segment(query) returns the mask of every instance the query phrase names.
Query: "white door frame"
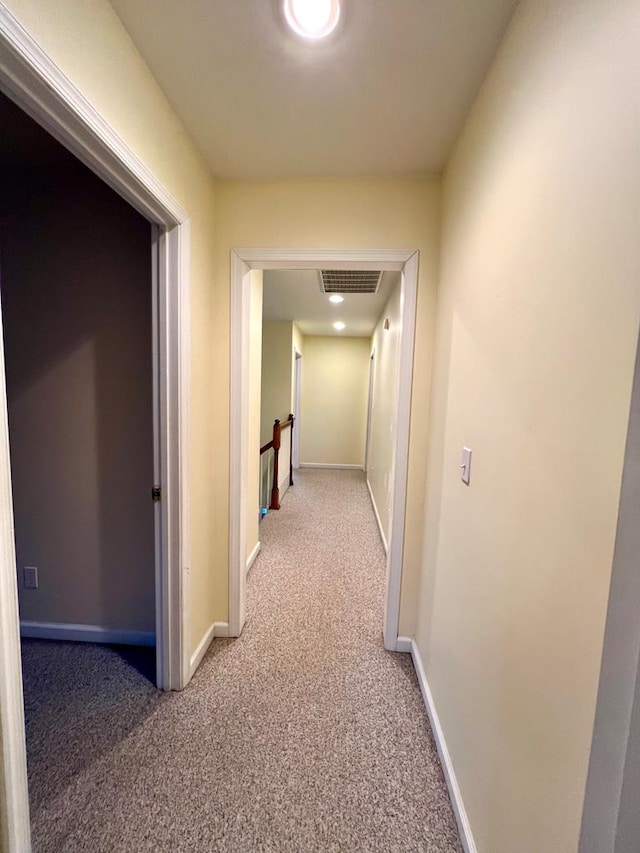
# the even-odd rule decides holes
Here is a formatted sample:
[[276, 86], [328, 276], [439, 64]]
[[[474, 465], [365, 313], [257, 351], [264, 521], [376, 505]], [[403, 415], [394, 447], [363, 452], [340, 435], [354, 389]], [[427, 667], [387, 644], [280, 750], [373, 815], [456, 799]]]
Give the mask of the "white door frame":
[[229, 630], [229, 636], [236, 637], [241, 634], [246, 617], [245, 524], [247, 501], [249, 386], [249, 364], [250, 298], [247, 275], [253, 269], [365, 269], [401, 272], [401, 318], [399, 377], [396, 392], [397, 429], [395, 433], [391, 476], [392, 488], [390, 516], [391, 520], [387, 561], [385, 613], [383, 632], [385, 649], [397, 650], [404, 539], [404, 529], [408, 472], [409, 435], [418, 274], [418, 251], [286, 249], [236, 249], [231, 252], [231, 428]]
[[294, 349], [294, 402], [293, 413], [295, 418], [292, 438], [293, 440], [292, 464], [294, 469], [298, 469], [300, 465], [299, 459], [300, 455], [300, 434], [301, 412], [301, 392], [302, 370], [302, 354], [296, 349]]
[[640, 726], [640, 585], [637, 556], [640, 552], [640, 527], [638, 523], [638, 505], [640, 501], [640, 340], [637, 350], [624, 462], [598, 693], [582, 819], [579, 853], [614, 853], [619, 850], [638, 850], [637, 805], [638, 793]]
[[367, 405], [366, 439], [365, 450], [365, 460], [364, 469], [368, 479], [371, 432], [371, 424], [373, 405], [374, 377], [375, 365], [375, 347], [370, 352], [369, 367], [368, 400]]
[[[158, 441], [162, 494], [158, 540], [161, 552], [156, 564], [156, 629], [158, 686], [164, 689], [182, 689], [189, 677], [187, 612], [184, 585], [189, 563], [187, 458], [189, 370], [189, 278], [190, 239], [188, 215], [0, 1], [0, 89], [152, 223], [158, 224], [157, 276], [154, 307], [155, 311], [158, 419], [154, 426]], [[30, 843], [15, 555], [5, 386], [3, 369], [0, 373], [0, 731], [1, 737], [0, 808], [3, 818], [3, 848], [10, 853], [29, 853]]]

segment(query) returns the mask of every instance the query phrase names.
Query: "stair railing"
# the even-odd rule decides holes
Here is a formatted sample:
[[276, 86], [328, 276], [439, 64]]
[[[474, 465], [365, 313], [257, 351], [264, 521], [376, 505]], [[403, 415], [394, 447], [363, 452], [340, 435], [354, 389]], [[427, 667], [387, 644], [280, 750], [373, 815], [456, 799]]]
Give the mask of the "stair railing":
[[[279, 470], [279, 458], [282, 441], [282, 432], [290, 428], [291, 432], [289, 447], [289, 485], [293, 486], [293, 433], [295, 417], [290, 413], [288, 420], [283, 423], [278, 419], [274, 420], [273, 431], [273, 436], [271, 440], [260, 448], [260, 456], [272, 449], [273, 449], [273, 473], [269, 507], [270, 510], [280, 510]], [[262, 499], [262, 487], [261, 489], [261, 501]], [[261, 463], [261, 473], [263, 471]]]

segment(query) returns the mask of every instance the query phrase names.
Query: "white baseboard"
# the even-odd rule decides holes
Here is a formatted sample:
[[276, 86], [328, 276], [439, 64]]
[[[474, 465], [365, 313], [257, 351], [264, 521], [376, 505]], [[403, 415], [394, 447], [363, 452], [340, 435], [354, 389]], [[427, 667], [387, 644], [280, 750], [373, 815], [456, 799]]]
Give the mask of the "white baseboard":
[[318, 463], [305, 462], [300, 464], [300, 468], [332, 469], [359, 470], [364, 470], [363, 465], [351, 464]]
[[[378, 510], [368, 477], [367, 476], [366, 482], [379, 531], [385, 555], [388, 553], [388, 544], [384, 532]], [[410, 647], [405, 650], [410, 652]]]
[[443, 770], [462, 843], [465, 853], [477, 853], [477, 849], [461, 794], [452, 762], [422, 662], [415, 640], [411, 640], [411, 655], [428, 715]]
[[96, 643], [147, 646], [156, 646], [156, 639], [154, 632], [117, 629], [107, 628], [99, 626], [68, 623], [57, 623], [26, 621], [21, 621], [20, 626], [21, 637], [27, 638]]
[[[246, 561], [245, 573], [248, 573], [259, 553], [261, 549], [261, 544], [259, 540], [252, 550], [249, 556]], [[217, 624], [222, 624], [221, 622]]]
[[398, 636], [396, 644], [396, 652], [403, 653], [411, 653], [412, 649], [412, 638], [404, 636]]
[[190, 659], [190, 679], [196, 671], [207, 651], [211, 643], [215, 637], [229, 637], [229, 627], [228, 622], [215, 622], [210, 625], [195, 650]]

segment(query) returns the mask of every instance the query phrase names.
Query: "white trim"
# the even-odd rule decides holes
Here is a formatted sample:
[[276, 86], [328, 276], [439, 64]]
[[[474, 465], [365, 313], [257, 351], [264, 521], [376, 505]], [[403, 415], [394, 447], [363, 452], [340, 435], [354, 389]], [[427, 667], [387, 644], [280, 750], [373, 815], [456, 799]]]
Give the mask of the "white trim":
[[300, 464], [300, 468], [330, 469], [358, 470], [363, 471], [363, 465], [352, 464], [330, 463], [320, 463], [306, 462]]
[[477, 853], [477, 849], [458, 783], [453, 765], [431, 691], [426, 676], [420, 654], [416, 642], [411, 640], [411, 655], [421, 691], [431, 725], [432, 730], [448, 789], [461, 840], [465, 853]]
[[[31, 850], [22, 680], [19, 629], [18, 603], [13, 515], [4, 360], [4, 348], [0, 345], [0, 448], [0, 849], [8, 853], [27, 853]], [[2, 319], [0, 314], [0, 343], [2, 339]]]
[[640, 726], [640, 610], [638, 563], [640, 548], [640, 528], [638, 524], [638, 496], [640, 492], [640, 341], [637, 347], [620, 496], [596, 707], [582, 817], [578, 853], [609, 853], [639, 849], [635, 838], [638, 789]]
[[[246, 275], [250, 269], [318, 269], [329, 264], [335, 269], [401, 270], [401, 312], [402, 316], [396, 402], [397, 422], [395, 432], [391, 482], [393, 491], [388, 554], [384, 630], [384, 647], [395, 651], [398, 633], [404, 540], [404, 523], [408, 470], [408, 450], [418, 273], [418, 252], [412, 251], [309, 249], [243, 249], [233, 249], [230, 254], [231, 302], [231, 390], [230, 413], [231, 439], [229, 531], [229, 619], [231, 636], [239, 636], [246, 617], [245, 527], [246, 507], [246, 477], [247, 465], [249, 290]], [[317, 467], [354, 468], [362, 470], [362, 466], [324, 465], [302, 462], [300, 467]]]
[[[366, 483], [369, 493], [379, 532], [385, 555], [388, 555], [388, 545], [379, 514], [372, 490], [368, 477], [367, 476]], [[405, 650], [409, 652], [409, 649]]]
[[250, 268], [236, 253], [231, 252], [231, 280], [238, 283], [231, 290], [231, 322], [230, 329], [231, 345], [230, 410], [231, 418], [230, 441], [230, 505], [229, 558], [230, 566], [229, 589], [229, 631], [231, 637], [240, 637], [246, 618], [246, 573], [245, 569], [246, 551], [245, 511], [248, 489], [247, 479], [248, 472], [249, 351], [250, 301], [249, 287], [246, 278]]
[[229, 627], [227, 622], [214, 622], [209, 626], [195, 650], [190, 658], [189, 667], [190, 673], [189, 680], [192, 678], [209, 648], [214, 638], [219, 637], [227, 638], [229, 635]]
[[373, 398], [375, 378], [375, 347], [370, 351], [369, 362], [368, 395], [367, 400], [367, 413], [366, 430], [365, 453], [364, 469], [368, 475], [371, 438], [371, 433], [373, 406]]
[[313, 249], [261, 249], [239, 248], [232, 251], [233, 254], [247, 264], [249, 269], [318, 269], [330, 261], [333, 269], [364, 269], [388, 271], [401, 271], [406, 263], [415, 251], [375, 250]]
[[258, 541], [252, 550], [249, 556], [246, 561], [246, 567], [245, 572], [248, 573], [260, 552], [261, 548], [261, 543], [262, 542]]
[[293, 435], [293, 457], [292, 462], [294, 470], [300, 468], [300, 446], [301, 402], [302, 368], [302, 363], [303, 355], [294, 348], [294, 401], [293, 412], [294, 416]]
[[177, 355], [177, 377], [174, 373], [174, 386], [171, 393], [172, 410], [178, 417], [177, 429], [174, 434], [177, 443], [171, 455], [175, 462], [175, 494], [179, 502], [178, 509], [174, 516], [176, 524], [176, 545], [173, 556], [175, 571], [169, 572], [173, 585], [170, 594], [172, 613], [179, 613], [178, 637], [172, 640], [171, 646], [175, 654], [173, 668], [178, 667], [176, 680], [181, 688], [187, 684], [185, 676], [188, 671], [190, 638], [190, 590], [189, 586], [191, 559], [191, 501], [190, 462], [191, 362], [191, 221], [185, 217], [180, 227], [170, 231], [170, 236], [175, 238], [176, 244], [170, 255], [178, 258], [179, 263], [175, 275], [177, 286], [174, 302], [179, 318], [177, 329], [178, 339], [174, 341], [172, 349]]
[[27, 621], [20, 621], [20, 637], [28, 638], [106, 644], [113, 644], [134, 645], [152, 647], [156, 645], [156, 637], [154, 632], [108, 628], [100, 626], [68, 623], [58, 623]]
[[396, 647], [395, 651], [399, 653], [411, 653], [413, 640], [409, 637], [405, 636], [399, 636], [397, 640]]
[[418, 275], [418, 253], [414, 252], [406, 261], [401, 276], [401, 324], [396, 387], [397, 391], [395, 409], [397, 419], [395, 425], [391, 472], [390, 521], [388, 539], [387, 572], [387, 586], [384, 629], [384, 646], [391, 651], [395, 649], [399, 628], [401, 586], [404, 551], [406, 498], [407, 491], [411, 404]]
[[162, 682], [157, 686], [167, 689], [182, 690], [189, 681], [189, 608], [190, 526], [188, 438], [190, 399], [190, 220], [185, 220], [182, 225], [161, 233], [160, 296], [160, 331], [164, 332], [159, 362], [161, 381], [160, 393], [161, 411], [161, 462], [163, 553], [165, 557], [158, 583], [161, 589], [163, 609], [157, 614], [158, 642], [163, 644], [159, 660], [164, 662]]

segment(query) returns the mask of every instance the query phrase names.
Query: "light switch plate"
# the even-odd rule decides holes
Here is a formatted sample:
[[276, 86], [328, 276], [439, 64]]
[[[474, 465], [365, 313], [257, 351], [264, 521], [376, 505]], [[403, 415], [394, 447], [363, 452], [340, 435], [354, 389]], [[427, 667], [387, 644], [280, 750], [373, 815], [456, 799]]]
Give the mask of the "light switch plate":
[[470, 480], [470, 472], [471, 466], [472, 450], [467, 447], [463, 447], [462, 452], [461, 477], [463, 483], [469, 486]]

